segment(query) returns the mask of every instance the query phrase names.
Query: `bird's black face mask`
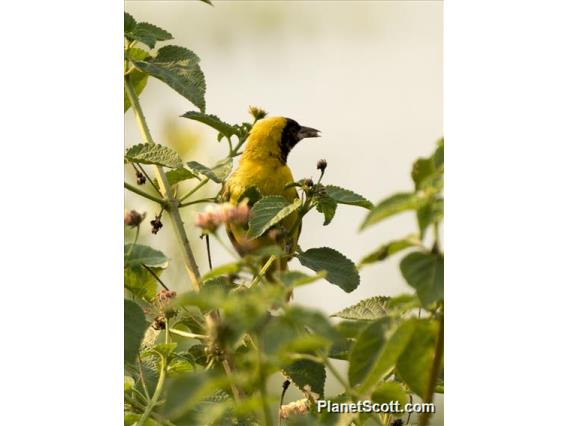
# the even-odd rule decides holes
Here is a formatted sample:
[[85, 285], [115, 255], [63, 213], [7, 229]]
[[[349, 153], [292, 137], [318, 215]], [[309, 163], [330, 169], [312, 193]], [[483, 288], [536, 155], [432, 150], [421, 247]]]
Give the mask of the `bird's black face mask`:
[[305, 138], [316, 137], [320, 136], [320, 131], [312, 128], [299, 125], [294, 119], [286, 118], [287, 122], [282, 132], [281, 143], [280, 147], [281, 153], [281, 159], [285, 165], [289, 152], [299, 141]]

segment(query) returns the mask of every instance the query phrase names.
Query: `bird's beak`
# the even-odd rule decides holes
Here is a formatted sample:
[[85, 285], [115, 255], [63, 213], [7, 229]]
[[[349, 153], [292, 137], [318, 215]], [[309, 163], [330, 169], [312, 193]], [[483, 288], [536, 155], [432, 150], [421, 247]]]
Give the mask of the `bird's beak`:
[[297, 134], [299, 139], [300, 140], [306, 138], [316, 137], [320, 137], [320, 131], [316, 129], [308, 127], [302, 126], [301, 126]]

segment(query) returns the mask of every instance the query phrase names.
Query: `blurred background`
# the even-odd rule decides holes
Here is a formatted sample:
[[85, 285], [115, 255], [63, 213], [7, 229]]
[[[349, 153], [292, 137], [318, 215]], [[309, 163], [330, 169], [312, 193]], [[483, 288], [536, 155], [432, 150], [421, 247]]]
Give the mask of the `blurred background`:
[[[169, 31], [175, 37], [171, 43], [190, 48], [199, 55], [207, 84], [207, 111], [230, 123], [249, 121], [248, 105], [263, 107], [270, 115], [282, 115], [322, 131], [322, 138], [304, 140], [292, 150], [288, 162], [296, 179], [319, 176], [315, 165], [321, 157], [328, 160], [324, 183], [338, 185], [361, 194], [375, 203], [387, 195], [413, 189], [410, 171], [414, 158], [431, 154], [442, 133], [442, 60], [443, 2], [434, 1], [215, 1], [214, 7], [195, 1], [126, 1], [125, 10], [137, 20], [150, 22]], [[185, 161], [195, 160], [210, 166], [227, 154], [226, 143], [216, 143], [216, 131], [178, 116], [196, 108], [160, 81], [151, 78], [141, 96], [141, 103], [155, 140], [174, 147]], [[325, 246], [336, 248], [355, 262], [384, 242], [416, 232], [417, 227], [414, 215], [410, 213], [390, 219], [361, 233], [357, 231], [366, 213], [363, 208], [340, 205], [331, 224], [323, 228], [323, 215], [311, 212], [304, 221], [300, 244], [303, 249]], [[331, 314], [365, 298], [376, 295], [394, 295], [410, 291], [398, 269], [400, 255], [362, 269], [360, 287], [349, 294], [323, 280], [295, 291], [294, 303], [310, 306]], [[151, 234], [149, 222], [158, 211], [152, 203], [126, 192], [125, 208], [148, 212], [138, 241], [160, 249], [173, 260], [161, 278], [179, 293], [190, 289], [168, 221], [164, 216], [164, 228], [156, 235]], [[196, 209], [184, 208], [184, 219], [202, 271], [207, 271], [206, 247], [193, 223], [196, 212], [205, 208], [201, 203]], [[142, 142], [131, 112], [125, 114], [125, 146]], [[213, 263], [218, 265], [231, 260], [228, 254], [212, 240]], [[439, 410], [432, 424], [442, 424], [443, 401], [436, 401]], [[218, 186], [210, 183], [198, 195], [217, 194]], [[292, 261], [290, 269], [303, 270], [298, 261]], [[336, 384], [330, 380], [325, 389], [331, 393]], [[132, 170], [126, 169], [127, 179], [133, 183]], [[274, 377], [276, 393], [282, 380]], [[127, 231], [126, 242], [134, 237]]]

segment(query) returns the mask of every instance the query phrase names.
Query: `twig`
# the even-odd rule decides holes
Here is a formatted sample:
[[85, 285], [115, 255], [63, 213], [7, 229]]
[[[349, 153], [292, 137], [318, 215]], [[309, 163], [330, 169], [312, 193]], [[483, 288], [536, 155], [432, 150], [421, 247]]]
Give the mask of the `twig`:
[[208, 261], [209, 268], [210, 270], [213, 269], [212, 265], [212, 261], [210, 248], [210, 244], [209, 235], [207, 234], [205, 234], [206, 247], [207, 251]]
[[124, 187], [132, 192], [133, 192], [143, 197], [162, 205], [164, 204], [164, 200], [152, 195], [145, 192], [126, 182], [124, 182]]
[[[433, 402], [433, 398], [435, 387], [439, 373], [443, 355], [444, 341], [444, 318], [442, 314], [439, 320], [439, 327], [434, 357], [427, 390], [426, 396], [424, 399], [424, 403], [428, 404]], [[419, 423], [419, 426], [427, 426], [428, 424], [431, 413], [427, 410], [422, 413]]]
[[169, 289], [165, 284], [153, 270], [149, 267], [144, 264], [141, 265], [160, 283], [160, 285], [167, 291], [169, 291]]
[[178, 335], [184, 337], [199, 339], [206, 339], [209, 337], [205, 335], [204, 335], [186, 332], [175, 328], [170, 328], [170, 332], [173, 334]]
[[208, 197], [210, 198], [199, 199], [184, 203], [178, 205], [178, 208], [182, 208], [188, 206], [201, 203], [210, 202], [214, 202], [216, 199], [213, 197]]
[[256, 277], [254, 279], [251, 284], [251, 288], [252, 287], [258, 283], [264, 276], [272, 264], [277, 258], [277, 256], [273, 255], [270, 256], [270, 257], [263, 266]]
[[202, 181], [191, 190], [180, 198], [179, 199], [180, 202], [184, 200], [190, 196], [207, 183], [208, 183], [210, 179], [208, 178], [206, 178]]

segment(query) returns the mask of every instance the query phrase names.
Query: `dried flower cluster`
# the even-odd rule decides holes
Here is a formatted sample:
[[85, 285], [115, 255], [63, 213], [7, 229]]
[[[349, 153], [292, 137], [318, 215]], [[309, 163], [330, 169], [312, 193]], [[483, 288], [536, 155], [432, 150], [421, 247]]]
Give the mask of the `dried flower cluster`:
[[161, 221], [161, 214], [156, 216], [155, 215], [155, 219], [149, 222], [152, 226], [152, 231], [150, 231], [154, 234], [158, 234], [157, 233], [163, 226], [162, 222]]
[[142, 185], [145, 184], [146, 180], [145, 176], [139, 171], [136, 171], [137, 183], [138, 185]]
[[224, 203], [217, 206], [208, 206], [205, 211], [198, 214], [195, 222], [197, 226], [208, 232], [215, 232], [220, 225], [230, 223], [242, 225], [248, 222], [250, 211], [246, 201], [244, 201], [235, 206], [229, 203]]
[[265, 111], [261, 108], [254, 106], [249, 106], [249, 112], [253, 117], [255, 120], [259, 120], [263, 118], [267, 115], [266, 111]]
[[131, 227], [138, 227], [144, 219], [146, 215], [146, 213], [141, 214], [134, 210], [129, 210], [131, 211], [125, 211], [124, 218], [124, 224]]

